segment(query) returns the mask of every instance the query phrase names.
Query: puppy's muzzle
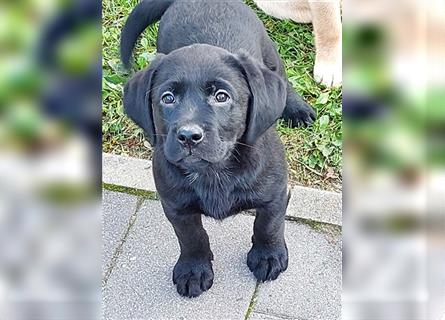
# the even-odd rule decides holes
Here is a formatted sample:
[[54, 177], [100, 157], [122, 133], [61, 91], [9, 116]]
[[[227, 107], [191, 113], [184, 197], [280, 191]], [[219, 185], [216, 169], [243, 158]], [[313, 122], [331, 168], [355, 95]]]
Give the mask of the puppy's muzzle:
[[203, 129], [199, 126], [194, 124], [190, 125], [185, 125], [178, 129], [177, 134], [177, 138], [180, 144], [185, 147], [193, 147], [197, 145], [202, 141], [204, 137], [204, 133]]

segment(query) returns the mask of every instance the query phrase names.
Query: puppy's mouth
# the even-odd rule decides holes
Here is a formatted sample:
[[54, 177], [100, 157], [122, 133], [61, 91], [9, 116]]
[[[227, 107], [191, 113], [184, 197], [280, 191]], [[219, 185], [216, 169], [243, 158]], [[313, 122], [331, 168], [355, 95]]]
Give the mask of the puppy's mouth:
[[202, 158], [192, 154], [184, 157], [177, 162], [177, 165], [184, 168], [191, 168], [198, 169], [207, 167], [210, 163], [210, 162]]
[[178, 162], [183, 163], [191, 164], [201, 162], [209, 162], [205, 160], [192, 154], [183, 158]]

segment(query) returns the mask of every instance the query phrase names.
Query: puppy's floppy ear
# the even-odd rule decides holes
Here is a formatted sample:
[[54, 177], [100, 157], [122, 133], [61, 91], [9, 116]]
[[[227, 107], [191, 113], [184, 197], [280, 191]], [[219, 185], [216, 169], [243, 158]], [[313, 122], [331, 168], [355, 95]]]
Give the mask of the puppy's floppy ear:
[[278, 74], [272, 71], [260, 62], [244, 53], [235, 56], [236, 57], [245, 77], [247, 81], [252, 95], [248, 110], [247, 119], [246, 131], [244, 135], [247, 144], [254, 144], [257, 139], [281, 117], [286, 103], [286, 83]]
[[148, 140], [153, 147], [155, 144], [155, 131], [151, 98], [151, 92], [154, 73], [155, 73], [164, 55], [162, 54], [158, 54], [155, 60], [151, 62], [148, 68], [138, 72], [126, 83], [124, 90], [124, 109], [126, 114], [140, 127], [145, 131]]

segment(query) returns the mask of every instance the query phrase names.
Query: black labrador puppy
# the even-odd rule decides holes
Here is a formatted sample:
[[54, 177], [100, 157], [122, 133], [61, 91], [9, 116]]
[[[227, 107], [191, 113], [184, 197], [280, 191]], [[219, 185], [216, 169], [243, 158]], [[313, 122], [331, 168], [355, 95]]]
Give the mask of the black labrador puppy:
[[180, 295], [194, 297], [209, 289], [213, 284], [212, 255], [208, 236], [202, 225], [201, 215], [222, 219], [248, 209], [256, 208], [252, 248], [247, 257], [247, 265], [259, 281], [275, 280], [288, 266], [288, 257], [284, 234], [284, 219], [288, 201], [287, 182], [287, 168], [283, 147], [274, 127], [276, 120], [282, 116], [296, 125], [313, 123], [315, 112], [295, 92], [287, 81], [283, 65], [275, 48], [260, 20], [250, 8], [240, 1], [184, 1], [146, 0], [139, 3], [131, 13], [122, 32], [121, 45], [121, 60], [128, 66], [132, 50], [138, 37], [146, 27], [160, 19], [157, 45], [159, 54], [148, 68], [135, 74], [124, 89], [124, 108], [129, 117], [143, 128], [154, 149], [153, 168], [156, 185], [166, 216], [172, 224], [179, 241], [181, 252], [173, 272], [173, 280]]

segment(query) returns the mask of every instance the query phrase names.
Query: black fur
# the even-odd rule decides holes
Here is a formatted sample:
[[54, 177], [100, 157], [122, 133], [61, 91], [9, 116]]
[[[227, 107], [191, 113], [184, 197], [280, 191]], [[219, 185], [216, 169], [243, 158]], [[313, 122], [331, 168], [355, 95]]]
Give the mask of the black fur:
[[[250, 8], [239, 1], [176, 1], [148, 0], [140, 3], [131, 14], [122, 33], [121, 46], [122, 60], [127, 66], [135, 41], [144, 28], [161, 17], [157, 42], [159, 55], [146, 70], [140, 71], [127, 83], [124, 94], [124, 106], [127, 114], [143, 129], [154, 148], [153, 169], [157, 189], [166, 215], [173, 226], [179, 241], [181, 253], [173, 273], [173, 280], [180, 295], [193, 297], [210, 288], [213, 282], [212, 255], [208, 238], [201, 221], [201, 214], [222, 219], [246, 209], [256, 208], [252, 248], [247, 257], [247, 264], [259, 281], [273, 280], [287, 268], [288, 259], [284, 235], [284, 218], [288, 200], [287, 185], [287, 168], [283, 147], [274, 127], [276, 120], [283, 115], [297, 125], [312, 123], [315, 113], [293, 90], [286, 78], [283, 65], [261, 22]], [[203, 132], [202, 140], [181, 140], [178, 130], [193, 125]], [[221, 89], [229, 99], [219, 101]]]

